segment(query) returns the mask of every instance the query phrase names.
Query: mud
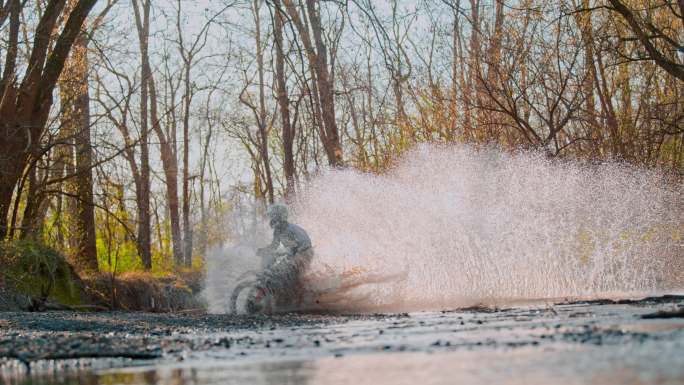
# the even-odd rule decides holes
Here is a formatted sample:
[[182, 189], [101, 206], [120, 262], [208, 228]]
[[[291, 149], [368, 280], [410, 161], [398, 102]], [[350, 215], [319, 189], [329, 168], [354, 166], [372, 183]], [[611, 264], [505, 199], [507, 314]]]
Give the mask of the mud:
[[245, 316], [190, 314], [103, 313], [0, 313], [0, 382], [8, 384], [110, 384], [271, 384], [292, 383], [370, 384], [517, 383], [684, 383], [684, 318], [677, 316], [684, 308], [684, 297], [669, 296], [634, 301], [590, 301], [556, 304], [542, 303], [498, 309], [482, 307], [440, 312], [382, 315], [303, 315]]

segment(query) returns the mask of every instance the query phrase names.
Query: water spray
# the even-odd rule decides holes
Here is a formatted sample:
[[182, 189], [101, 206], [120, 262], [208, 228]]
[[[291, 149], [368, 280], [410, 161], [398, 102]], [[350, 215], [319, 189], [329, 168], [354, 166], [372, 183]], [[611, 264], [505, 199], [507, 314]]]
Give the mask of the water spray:
[[[313, 277], [312, 284], [332, 290], [343, 286], [345, 291], [318, 306], [340, 311], [394, 311], [429, 310], [534, 299], [625, 296], [684, 290], [684, 218], [681, 186], [668, 184], [661, 173], [616, 162], [592, 165], [571, 161], [555, 161], [531, 152], [509, 153], [493, 148], [476, 148], [464, 145], [450, 146], [422, 145], [407, 153], [392, 170], [382, 175], [373, 175], [349, 169], [324, 171], [303, 190], [294, 206], [294, 220], [308, 231], [314, 243], [315, 257], [311, 267]], [[340, 276], [350, 272], [353, 283], [346, 286]]]

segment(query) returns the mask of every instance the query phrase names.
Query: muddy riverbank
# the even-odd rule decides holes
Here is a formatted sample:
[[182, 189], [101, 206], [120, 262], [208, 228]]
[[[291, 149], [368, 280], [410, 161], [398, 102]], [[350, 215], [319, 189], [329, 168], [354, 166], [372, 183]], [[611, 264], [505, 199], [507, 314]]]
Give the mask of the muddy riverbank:
[[453, 383], [454, 378], [469, 382], [544, 383], [556, 378], [558, 383], [684, 383], [684, 297], [673, 296], [636, 301], [595, 301], [559, 304], [539, 304], [500, 309], [477, 308], [454, 311], [385, 315], [339, 316], [317, 315], [233, 316], [229, 315], [125, 313], [0, 313], [0, 376], [7, 384], [188, 384], [253, 383], [257, 384], [304, 383], [360, 384], [369, 383]]

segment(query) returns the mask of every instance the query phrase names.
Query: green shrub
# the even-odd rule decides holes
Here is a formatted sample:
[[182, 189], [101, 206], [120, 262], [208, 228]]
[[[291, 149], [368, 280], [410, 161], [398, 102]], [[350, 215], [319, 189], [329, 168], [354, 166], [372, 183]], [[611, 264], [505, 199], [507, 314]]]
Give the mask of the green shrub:
[[0, 273], [3, 277], [1, 281], [12, 289], [35, 298], [45, 299], [67, 305], [76, 305], [84, 303], [85, 297], [82, 282], [72, 267], [58, 251], [39, 242], [28, 240], [19, 240], [0, 243]]

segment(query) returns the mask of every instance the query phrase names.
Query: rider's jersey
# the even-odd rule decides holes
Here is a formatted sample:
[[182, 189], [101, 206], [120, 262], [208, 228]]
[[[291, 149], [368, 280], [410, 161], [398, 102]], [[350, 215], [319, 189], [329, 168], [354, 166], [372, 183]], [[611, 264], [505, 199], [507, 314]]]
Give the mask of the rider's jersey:
[[273, 240], [271, 247], [273, 249], [277, 249], [282, 244], [290, 256], [307, 250], [311, 248], [311, 241], [306, 231], [296, 224], [291, 223], [287, 223], [287, 225], [282, 227], [278, 226], [274, 229]]

